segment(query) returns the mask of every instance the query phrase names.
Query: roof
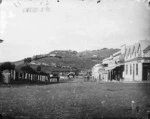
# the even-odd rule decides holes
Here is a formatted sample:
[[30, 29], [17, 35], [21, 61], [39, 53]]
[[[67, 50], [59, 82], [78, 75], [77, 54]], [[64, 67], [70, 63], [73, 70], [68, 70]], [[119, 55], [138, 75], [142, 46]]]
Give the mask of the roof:
[[126, 46], [126, 55], [129, 55], [130, 53], [131, 47], [133, 46]]
[[94, 71], [98, 71], [103, 69], [103, 66], [100, 64], [95, 64], [97, 65], [93, 66], [92, 70]]
[[146, 52], [150, 51], [150, 45], [144, 49], [143, 52], [144, 53], [148, 53]]
[[125, 55], [123, 54], [122, 53], [119, 57], [119, 63], [123, 63], [124, 61], [124, 59]]
[[143, 40], [139, 41], [140, 42], [133, 44], [135, 45], [127, 46], [126, 49], [126, 55], [132, 54], [135, 50], [137, 53], [140, 46], [141, 50], [142, 51], [143, 51], [150, 46], [150, 40]]
[[101, 66], [101, 64], [97, 64], [93, 67], [97, 67]]
[[111, 70], [117, 67], [118, 66], [108, 66], [110, 67], [106, 67], [105, 70]]
[[139, 42], [139, 43], [141, 47], [141, 51], [142, 51], [147, 48], [150, 44], [150, 40], [142, 40], [140, 41]]
[[113, 54], [113, 57], [117, 56], [121, 54], [121, 50], [119, 50], [119, 51]]
[[137, 52], [140, 45], [140, 43], [136, 43], [135, 46], [135, 51]]
[[131, 47], [130, 54], [134, 54], [133, 53], [135, 49], [135, 45], [134, 45]]

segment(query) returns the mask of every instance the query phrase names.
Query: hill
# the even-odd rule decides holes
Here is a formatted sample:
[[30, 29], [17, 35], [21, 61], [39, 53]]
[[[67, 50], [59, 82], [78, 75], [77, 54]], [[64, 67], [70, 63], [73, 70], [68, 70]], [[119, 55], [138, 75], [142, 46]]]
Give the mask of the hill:
[[108, 57], [114, 53], [120, 50], [118, 49], [110, 49], [104, 48], [99, 50], [85, 51], [80, 52], [69, 50], [55, 50], [47, 54], [36, 55], [30, 58], [26, 58], [23, 60], [15, 62], [16, 66], [19, 67], [22, 65], [27, 64], [31, 66], [35, 69], [39, 66], [41, 66], [43, 71], [47, 71], [58, 70], [66, 70], [71, 69], [69, 70], [76, 69], [82, 70], [91, 69], [95, 64], [100, 63], [101, 63], [104, 58]]
[[89, 50], [81, 52], [78, 53], [79, 58], [80, 57], [91, 58], [96, 58], [96, 57], [101, 60], [107, 57], [108, 57], [114, 53], [120, 50], [118, 49], [112, 49], [104, 48], [99, 50], [95, 50], [89, 51]]

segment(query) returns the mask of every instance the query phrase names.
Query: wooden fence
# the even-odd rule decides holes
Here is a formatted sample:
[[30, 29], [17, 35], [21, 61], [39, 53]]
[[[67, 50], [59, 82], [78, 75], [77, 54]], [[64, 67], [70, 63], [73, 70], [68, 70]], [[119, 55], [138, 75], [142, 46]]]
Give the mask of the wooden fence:
[[[24, 72], [20, 71], [12, 70], [10, 71], [9, 72], [9, 76], [7, 78], [10, 78], [8, 83], [17, 82], [17, 81], [20, 82], [18, 81], [25, 82], [53, 82], [57, 80], [52, 80], [51, 78], [51, 81], [48, 74], [46, 75], [37, 74]], [[8, 80], [9, 79], [5, 79], [6, 77], [5, 78], [4, 76], [4, 80]], [[7, 73], [8, 75], [8, 72]]]

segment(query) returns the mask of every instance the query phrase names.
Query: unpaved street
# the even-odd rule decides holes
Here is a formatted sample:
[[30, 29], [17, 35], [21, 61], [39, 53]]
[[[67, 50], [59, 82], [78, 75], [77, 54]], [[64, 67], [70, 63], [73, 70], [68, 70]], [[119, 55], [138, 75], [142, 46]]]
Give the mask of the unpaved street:
[[[121, 119], [136, 118], [145, 118], [150, 110], [150, 83], [146, 84], [147, 83], [119, 83], [109, 82], [105, 83], [99, 82], [88, 82], [81, 79], [75, 79], [70, 81], [53, 84], [45, 85], [10, 85], [6, 86], [2, 85], [0, 88], [0, 113], [4, 119], [62, 119], [102, 119], [110, 118], [114, 119], [117, 118]], [[139, 111], [132, 113], [131, 106], [131, 101], [134, 100], [139, 107]]]

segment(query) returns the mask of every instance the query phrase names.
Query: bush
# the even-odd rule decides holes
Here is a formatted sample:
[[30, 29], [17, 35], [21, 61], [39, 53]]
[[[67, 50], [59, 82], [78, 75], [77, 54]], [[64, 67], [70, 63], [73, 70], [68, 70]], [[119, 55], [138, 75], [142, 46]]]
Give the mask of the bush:
[[0, 81], [1, 83], [3, 79], [3, 75], [1, 71], [0, 72]]
[[36, 73], [36, 72], [33, 68], [28, 65], [21, 67], [21, 70], [27, 73]]
[[41, 71], [39, 74], [42, 75], [49, 75], [46, 73]]
[[29, 57], [24, 59], [24, 63], [29, 63], [33, 60]]
[[38, 66], [36, 70], [39, 72], [41, 72], [42, 69], [41, 66]]

